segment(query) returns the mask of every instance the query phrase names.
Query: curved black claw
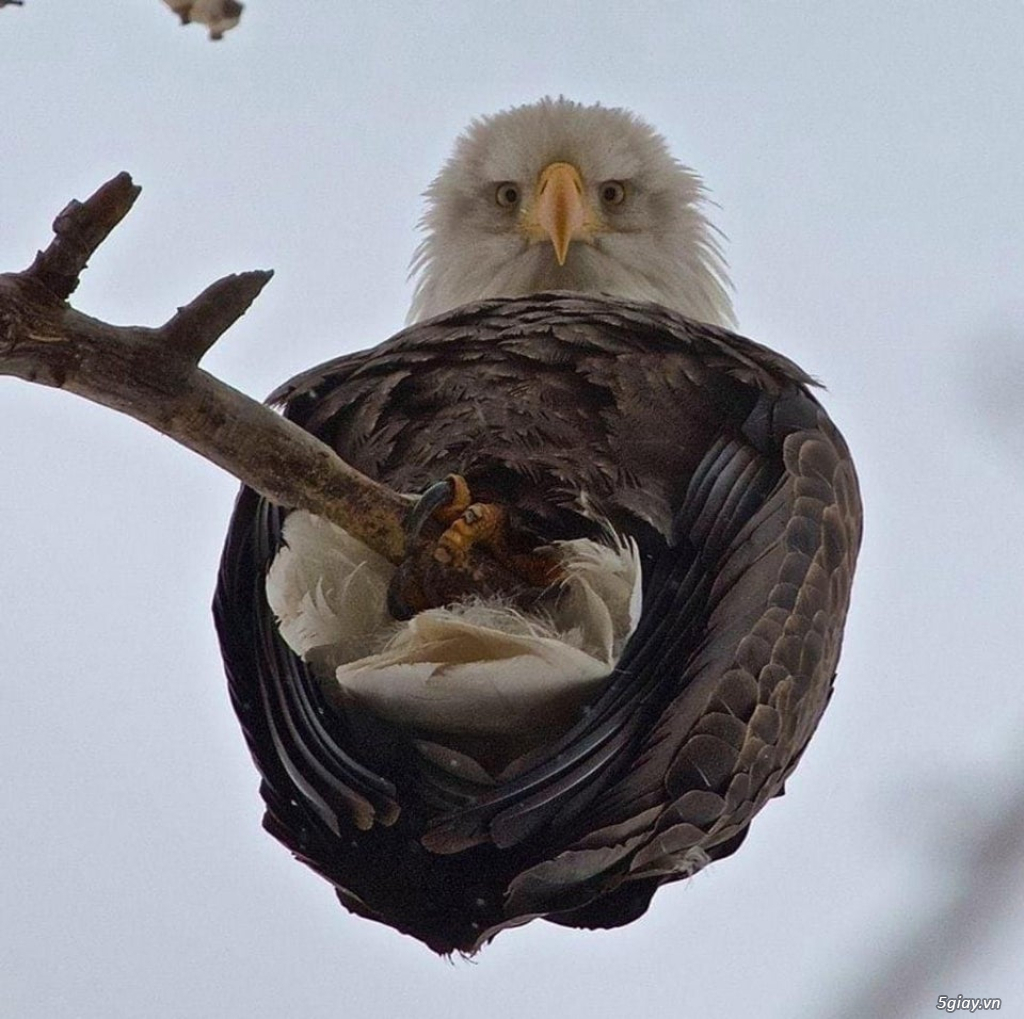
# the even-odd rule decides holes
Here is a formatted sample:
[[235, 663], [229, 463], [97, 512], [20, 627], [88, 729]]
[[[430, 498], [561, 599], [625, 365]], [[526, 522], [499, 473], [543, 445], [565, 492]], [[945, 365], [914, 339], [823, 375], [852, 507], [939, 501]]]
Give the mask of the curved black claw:
[[409, 605], [402, 595], [401, 590], [405, 578], [396, 573], [387, 589], [386, 602], [387, 611], [396, 622], [404, 622], [413, 618], [417, 613], [417, 609]]
[[432, 484], [424, 491], [410, 511], [405, 524], [405, 530], [409, 539], [413, 541], [419, 538], [421, 532], [427, 520], [439, 509], [453, 502], [456, 492], [456, 486], [453, 478], [449, 477]]
[[405, 521], [405, 529], [409, 554], [393, 576], [387, 592], [387, 607], [390, 614], [396, 621], [408, 621], [420, 610], [407, 600], [409, 596], [420, 602], [424, 594], [416, 580], [417, 568], [422, 569], [423, 564], [419, 561], [421, 550], [421, 533], [428, 520], [439, 510], [454, 503], [458, 493], [458, 486], [454, 476], [449, 476], [428, 486], [411, 509]]

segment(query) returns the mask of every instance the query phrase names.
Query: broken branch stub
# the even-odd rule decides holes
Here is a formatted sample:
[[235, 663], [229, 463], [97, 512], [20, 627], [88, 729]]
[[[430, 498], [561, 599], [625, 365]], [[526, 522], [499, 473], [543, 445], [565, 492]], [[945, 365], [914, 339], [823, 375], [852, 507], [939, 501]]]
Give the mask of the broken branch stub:
[[405, 554], [404, 521], [412, 501], [351, 468], [326, 445], [272, 410], [197, 368], [200, 358], [247, 309], [273, 274], [267, 271], [248, 272], [219, 279], [159, 328], [115, 326], [84, 315], [66, 303], [90, 257], [130, 209], [141, 190], [122, 172], [102, 186], [85, 202], [71, 201], [54, 222], [55, 238], [25, 271], [0, 275], [0, 373], [62, 389], [132, 416], [217, 464], [268, 499], [287, 508], [303, 508], [337, 523], [393, 563], [401, 563]]

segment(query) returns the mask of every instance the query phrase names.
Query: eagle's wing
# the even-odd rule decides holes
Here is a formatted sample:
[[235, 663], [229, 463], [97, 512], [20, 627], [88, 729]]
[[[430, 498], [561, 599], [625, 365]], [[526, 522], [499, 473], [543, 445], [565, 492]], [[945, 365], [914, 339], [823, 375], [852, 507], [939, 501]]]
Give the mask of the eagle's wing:
[[811, 380], [789, 361], [747, 340], [646, 304], [553, 294], [468, 307], [406, 331], [376, 349], [339, 359], [294, 379], [275, 395], [288, 416], [333, 445], [346, 461], [396, 488], [413, 492], [453, 471], [465, 476], [475, 492], [516, 507], [544, 540], [595, 535], [606, 525], [636, 540], [644, 573], [642, 617], [604, 689], [565, 733], [529, 754], [498, 781], [456, 776], [430, 762], [399, 727], [362, 712], [331, 710], [312, 675], [280, 639], [262, 587], [281, 541], [282, 513], [243, 489], [230, 529], [215, 608], [234, 703], [261, 774], [269, 831], [336, 885], [346, 906], [419, 937], [440, 951], [472, 950], [503, 927], [536, 915], [578, 926], [620, 925], [643, 912], [655, 888], [737, 848], [754, 813], [784, 786], [830, 697], [859, 539], [861, 514], [856, 479], [844, 441], [807, 388]]

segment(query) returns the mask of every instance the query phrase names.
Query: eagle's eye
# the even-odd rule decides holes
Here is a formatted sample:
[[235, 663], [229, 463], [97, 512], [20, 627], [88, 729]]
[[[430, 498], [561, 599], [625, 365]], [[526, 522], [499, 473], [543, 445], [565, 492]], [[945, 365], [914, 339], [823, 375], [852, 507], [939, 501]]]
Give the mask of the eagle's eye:
[[512, 182], [501, 182], [496, 186], [495, 195], [495, 200], [498, 206], [508, 209], [513, 208], [519, 203], [520, 197], [520, 192], [518, 186]]
[[626, 190], [625, 186], [622, 182], [614, 180], [610, 180], [601, 184], [599, 190], [600, 196], [603, 203], [608, 206], [617, 206], [622, 204], [626, 197]]

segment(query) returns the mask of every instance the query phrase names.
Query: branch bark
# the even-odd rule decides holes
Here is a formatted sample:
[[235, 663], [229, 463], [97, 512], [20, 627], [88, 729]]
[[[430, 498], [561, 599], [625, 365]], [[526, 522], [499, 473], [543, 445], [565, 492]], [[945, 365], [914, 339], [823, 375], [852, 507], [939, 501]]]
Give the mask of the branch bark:
[[346, 464], [327, 446], [264, 405], [221, 382], [198, 367], [199, 359], [246, 310], [272, 276], [270, 271], [247, 272], [219, 279], [159, 328], [115, 326], [84, 315], [67, 304], [90, 257], [130, 209], [140, 192], [127, 173], [120, 173], [84, 202], [72, 201], [54, 220], [54, 240], [25, 271], [0, 275], [0, 374], [62, 389], [134, 417], [219, 465], [268, 499], [287, 508], [302, 508], [333, 521], [394, 563], [402, 562], [406, 553], [404, 522], [413, 499], [383, 486]]

